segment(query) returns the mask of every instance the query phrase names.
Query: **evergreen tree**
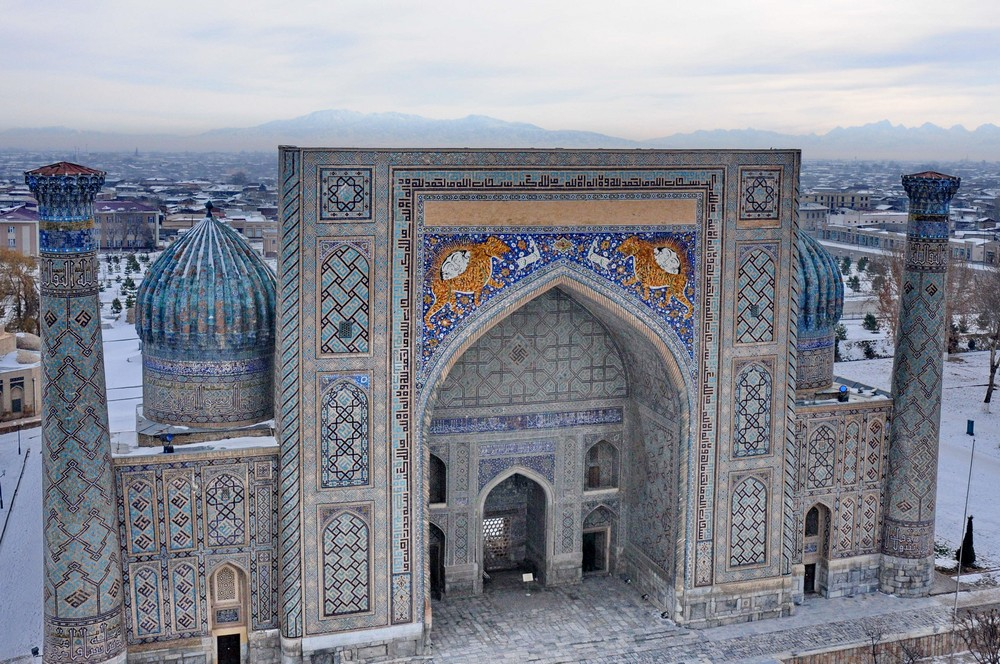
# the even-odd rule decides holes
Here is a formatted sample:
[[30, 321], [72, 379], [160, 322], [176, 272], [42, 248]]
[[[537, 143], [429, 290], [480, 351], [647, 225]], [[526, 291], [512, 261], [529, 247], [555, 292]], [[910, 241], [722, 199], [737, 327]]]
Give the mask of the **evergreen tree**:
[[110, 305], [112, 314], [117, 315], [121, 313], [122, 309], [122, 304], [120, 300], [116, 296], [112, 301]]
[[976, 560], [973, 538], [973, 517], [970, 515], [967, 520], [967, 525], [962, 545], [956, 552], [956, 560], [959, 560], [960, 567], [974, 567]]
[[867, 330], [873, 333], [878, 332], [880, 328], [880, 324], [877, 318], [873, 313], [869, 312], [865, 316], [862, 323], [862, 327]]

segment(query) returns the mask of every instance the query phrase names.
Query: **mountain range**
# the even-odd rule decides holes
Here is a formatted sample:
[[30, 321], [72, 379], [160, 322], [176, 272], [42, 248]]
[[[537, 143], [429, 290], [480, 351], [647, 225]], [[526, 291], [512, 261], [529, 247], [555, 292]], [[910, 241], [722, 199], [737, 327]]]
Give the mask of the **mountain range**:
[[548, 130], [532, 124], [506, 121], [479, 115], [443, 120], [393, 112], [365, 114], [344, 110], [326, 110], [291, 119], [274, 121], [250, 127], [217, 129], [194, 135], [136, 134], [91, 131], [59, 127], [8, 129], [0, 132], [0, 149], [39, 150], [206, 152], [274, 151], [278, 145], [331, 147], [550, 148], [745, 149], [800, 148], [805, 159], [981, 160], [1000, 161], [1000, 127], [987, 123], [971, 131], [959, 125], [947, 128], [928, 123], [913, 128], [892, 124], [886, 120], [853, 127], [839, 127], [822, 134], [793, 135], [752, 129], [732, 130], [707, 130], [674, 134], [646, 140], [633, 140], [592, 132], [568, 130]]

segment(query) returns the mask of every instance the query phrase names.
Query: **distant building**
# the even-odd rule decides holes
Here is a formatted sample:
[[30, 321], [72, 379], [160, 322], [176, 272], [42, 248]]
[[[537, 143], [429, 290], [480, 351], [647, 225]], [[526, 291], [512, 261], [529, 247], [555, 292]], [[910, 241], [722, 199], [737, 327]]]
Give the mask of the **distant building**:
[[799, 205], [799, 223], [800, 229], [810, 232], [814, 232], [826, 226], [829, 213], [828, 209], [822, 205], [814, 203], [805, 203]]
[[4, 239], [3, 247], [28, 256], [38, 256], [38, 217], [37, 210], [26, 205], [21, 205], [14, 208], [0, 212], [0, 238]]
[[158, 241], [160, 228], [164, 215], [157, 207], [130, 200], [94, 201], [94, 215], [99, 238], [99, 250], [154, 250]]
[[908, 217], [908, 213], [888, 210], [865, 212], [847, 209], [841, 209], [829, 215], [828, 225], [845, 226], [850, 227], [880, 225], [898, 225], [905, 228]]
[[40, 365], [40, 357], [29, 363], [19, 363], [15, 334], [0, 330], [0, 420], [6, 421], [38, 416], [38, 405], [41, 400], [42, 382], [39, 369]]
[[813, 203], [822, 205], [827, 209], [832, 211], [838, 208], [849, 208], [855, 210], [867, 210], [871, 208], [871, 192], [866, 190], [822, 188], [818, 188], [802, 196], [801, 203]]

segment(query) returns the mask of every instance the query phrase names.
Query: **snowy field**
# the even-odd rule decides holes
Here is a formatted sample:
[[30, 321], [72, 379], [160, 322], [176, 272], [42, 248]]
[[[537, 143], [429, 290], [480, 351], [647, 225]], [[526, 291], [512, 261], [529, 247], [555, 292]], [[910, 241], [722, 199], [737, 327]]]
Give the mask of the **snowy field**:
[[[957, 354], [946, 363], [938, 486], [937, 540], [954, 549], [962, 538], [962, 519], [972, 440], [965, 433], [967, 419], [975, 419], [977, 435], [969, 509], [975, 517], [975, 546], [981, 565], [992, 566], [1000, 563], [1000, 454], [1000, 415], [984, 413], [982, 404], [987, 374], [987, 352]], [[41, 471], [39, 428], [21, 433], [22, 456], [17, 455], [17, 434], [11, 433], [0, 436], [0, 482], [5, 507], [0, 511], [0, 528], [7, 527], [0, 543], [0, 661], [29, 653], [32, 646], [42, 646]], [[134, 434], [135, 410], [141, 399], [141, 369], [138, 342], [133, 326], [119, 321], [104, 331], [104, 339], [110, 422], [114, 440], [129, 441]], [[834, 370], [839, 377], [888, 390], [890, 386], [892, 359], [838, 363]], [[25, 458], [25, 473], [14, 498], [14, 490]]]

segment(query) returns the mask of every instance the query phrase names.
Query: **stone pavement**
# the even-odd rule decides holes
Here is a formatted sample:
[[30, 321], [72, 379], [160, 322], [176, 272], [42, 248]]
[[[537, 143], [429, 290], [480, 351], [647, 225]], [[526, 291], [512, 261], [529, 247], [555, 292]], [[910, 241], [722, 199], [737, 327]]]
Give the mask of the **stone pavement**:
[[[661, 618], [658, 609], [640, 597], [636, 589], [616, 577], [587, 578], [581, 585], [560, 588], [527, 590], [510, 576], [480, 596], [433, 601], [432, 651], [424, 660], [445, 663], [484, 662], [595, 663], [667, 663], [740, 662], [758, 664], [776, 662], [778, 657], [835, 645], [866, 643], [865, 627], [874, 626], [886, 636], [922, 629], [944, 628], [951, 623], [954, 594], [916, 599], [903, 599], [878, 593], [834, 600], [809, 596], [791, 617], [699, 630], [683, 628]], [[961, 606], [1000, 602], [1000, 589], [961, 593]]]

